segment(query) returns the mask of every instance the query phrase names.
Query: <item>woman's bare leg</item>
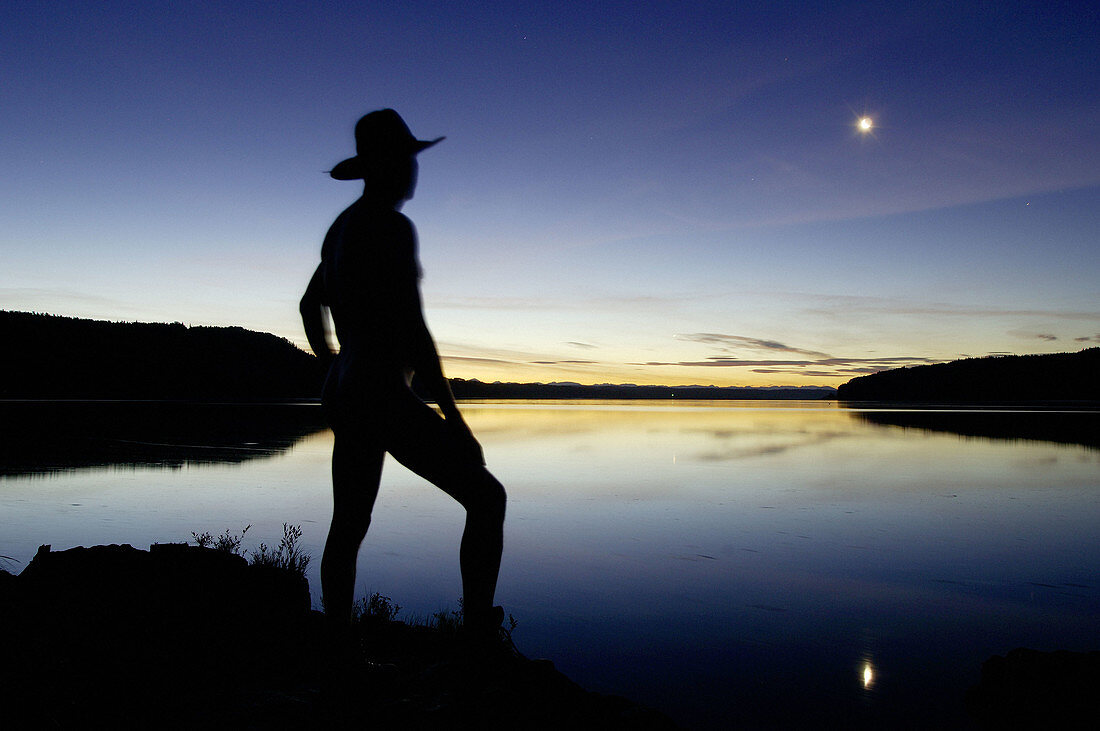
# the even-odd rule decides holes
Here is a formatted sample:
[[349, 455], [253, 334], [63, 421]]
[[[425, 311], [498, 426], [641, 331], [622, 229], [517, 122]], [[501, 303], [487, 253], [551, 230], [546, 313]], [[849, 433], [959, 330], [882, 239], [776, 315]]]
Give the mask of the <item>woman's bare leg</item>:
[[396, 459], [415, 473], [427, 479], [458, 501], [466, 510], [465, 526], [460, 547], [460, 566], [463, 590], [463, 611], [468, 620], [478, 621], [491, 615], [502, 555], [506, 494], [504, 488], [483, 466], [464, 460], [455, 460], [448, 450], [432, 451], [424, 447], [413, 450], [402, 449], [391, 452]]
[[397, 461], [415, 473], [431, 482], [451, 496], [466, 509], [466, 519], [460, 550], [464, 615], [469, 623], [489, 623], [493, 613], [493, 601], [501, 562], [506, 496], [504, 488], [471, 453], [468, 445], [459, 440], [441, 416], [410, 392], [396, 394], [385, 405], [384, 447]]
[[373, 506], [378, 492], [384, 456], [384, 451], [352, 431], [336, 430], [335, 434], [332, 464], [333, 496], [333, 515], [321, 562], [321, 579], [323, 600], [326, 617], [339, 624], [350, 624], [353, 603], [357, 561], [359, 548], [369, 528]]
[[491, 614], [502, 554], [506, 493], [500, 482], [456, 443], [443, 420], [427, 406], [415, 400], [399, 413], [388, 450], [393, 457], [410, 470], [433, 483], [460, 503], [466, 509], [466, 520], [460, 548], [460, 564], [463, 588], [463, 611], [468, 619], [486, 618]]
[[503, 526], [505, 514], [506, 496], [503, 486], [483, 467], [479, 467], [479, 473], [476, 478], [464, 480], [457, 484], [440, 484], [439, 486], [458, 500], [466, 510], [466, 520], [460, 548], [460, 567], [462, 578], [465, 614], [476, 621], [491, 614], [501, 561], [503, 542]]

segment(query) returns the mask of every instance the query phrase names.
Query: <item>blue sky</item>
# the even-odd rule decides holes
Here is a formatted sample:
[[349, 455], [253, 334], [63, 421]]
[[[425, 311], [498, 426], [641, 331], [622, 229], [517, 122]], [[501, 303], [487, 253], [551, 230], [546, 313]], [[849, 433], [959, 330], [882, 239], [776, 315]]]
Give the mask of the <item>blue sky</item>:
[[[304, 342], [296, 309], [329, 222], [360, 193], [355, 183], [331, 181], [323, 172], [353, 152], [352, 127], [361, 113], [395, 107], [420, 137], [448, 139], [421, 156], [420, 188], [404, 209], [420, 229], [426, 312], [450, 375], [484, 380], [829, 385], [884, 367], [981, 355], [1075, 350], [1100, 342], [1100, 118], [1097, 10], [1082, 3], [466, 3], [12, 3], [0, 8], [0, 222], [0, 308], [108, 319], [240, 325]], [[869, 134], [855, 128], [864, 114], [875, 121]]]

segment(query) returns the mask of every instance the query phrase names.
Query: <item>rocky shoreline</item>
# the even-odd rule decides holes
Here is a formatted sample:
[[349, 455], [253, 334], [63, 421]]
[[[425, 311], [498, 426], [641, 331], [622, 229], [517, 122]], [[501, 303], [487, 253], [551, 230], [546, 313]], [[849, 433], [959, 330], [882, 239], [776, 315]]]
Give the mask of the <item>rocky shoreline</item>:
[[[678, 726], [664, 714], [624, 698], [588, 692], [557, 671], [549, 660], [528, 660], [508, 645], [470, 647], [452, 627], [426, 627], [393, 621], [388, 611], [368, 612], [344, 635], [333, 637], [320, 613], [311, 609], [307, 582], [300, 572], [250, 563], [235, 553], [185, 544], [155, 544], [146, 552], [124, 544], [54, 551], [45, 545], [18, 577], [0, 570], [0, 625], [5, 629], [3, 661], [0, 665], [0, 712], [5, 728], [312, 729], [347, 729], [389, 724], [402, 728], [495, 729], [674, 729]], [[1100, 652], [1040, 652], [1021, 648], [985, 661], [980, 683], [967, 692], [967, 706], [975, 728], [1092, 728], [1100, 713], [1093, 691], [1100, 680]]]
[[145, 552], [124, 544], [53, 552], [45, 545], [18, 577], [0, 571], [0, 621], [8, 634], [0, 680], [4, 718], [19, 721], [7, 728], [360, 728], [381, 723], [407, 728], [611, 728], [674, 729], [677, 725], [665, 715], [623, 698], [588, 692], [557, 671], [549, 660], [531, 660], [506, 648], [472, 651], [456, 633], [368, 615], [338, 640], [328, 633], [321, 613], [311, 610], [307, 581], [300, 575], [274, 567], [252, 565], [233, 553], [181, 544], [160, 544]]

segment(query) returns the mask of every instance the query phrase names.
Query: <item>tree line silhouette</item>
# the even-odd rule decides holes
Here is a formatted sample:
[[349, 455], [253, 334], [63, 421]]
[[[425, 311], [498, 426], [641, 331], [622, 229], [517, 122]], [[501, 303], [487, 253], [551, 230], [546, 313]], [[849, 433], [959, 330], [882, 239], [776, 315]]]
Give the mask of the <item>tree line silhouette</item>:
[[0, 476], [35, 473], [122, 464], [177, 467], [190, 463], [238, 463], [283, 453], [301, 438], [327, 427], [322, 409], [315, 403], [300, 402], [280, 403], [207, 403], [191, 401], [136, 401], [0, 400]]
[[0, 398], [230, 400], [317, 398], [325, 375], [316, 358], [283, 338], [238, 327], [186, 326], [180, 323], [110, 322], [33, 313], [0, 311], [0, 342], [4, 343], [8, 356], [0, 360]]
[[748, 400], [771, 399], [830, 399], [835, 397], [835, 389], [823, 387], [759, 388], [748, 387], [682, 386], [611, 384], [586, 385], [574, 383], [518, 383], [498, 382], [488, 383], [473, 379], [450, 378], [452, 390], [456, 398], [549, 399], [664, 399]]
[[892, 369], [856, 378], [839, 387], [837, 399], [847, 401], [884, 401], [926, 403], [974, 403], [1034, 401], [1100, 401], [1100, 348], [1093, 347], [1079, 352], [1014, 356], [994, 356], [958, 360], [947, 363]]

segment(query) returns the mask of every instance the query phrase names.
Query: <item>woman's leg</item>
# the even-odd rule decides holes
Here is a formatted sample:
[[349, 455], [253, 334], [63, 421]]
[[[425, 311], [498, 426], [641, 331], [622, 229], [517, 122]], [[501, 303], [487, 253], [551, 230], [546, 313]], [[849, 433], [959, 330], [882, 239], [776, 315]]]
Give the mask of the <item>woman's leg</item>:
[[372, 509], [377, 496], [385, 451], [356, 430], [335, 429], [332, 465], [333, 497], [333, 515], [321, 562], [321, 577], [323, 600], [326, 617], [340, 624], [350, 623], [353, 603], [357, 559], [360, 545], [369, 528]]
[[436, 484], [453, 497], [466, 509], [466, 520], [460, 548], [460, 568], [462, 577], [465, 615], [474, 620], [489, 617], [492, 609], [501, 560], [503, 544], [503, 524], [505, 515], [506, 495], [503, 487], [482, 465], [477, 465], [475, 474]]
[[387, 451], [404, 466], [438, 486], [462, 505], [466, 511], [466, 520], [460, 548], [460, 564], [463, 588], [463, 611], [469, 620], [477, 621], [491, 616], [502, 552], [506, 496], [503, 486], [481, 465], [470, 459], [449, 431], [443, 419], [426, 405], [418, 401], [406, 409], [399, 420], [401, 426], [393, 431], [394, 439], [387, 446]]

